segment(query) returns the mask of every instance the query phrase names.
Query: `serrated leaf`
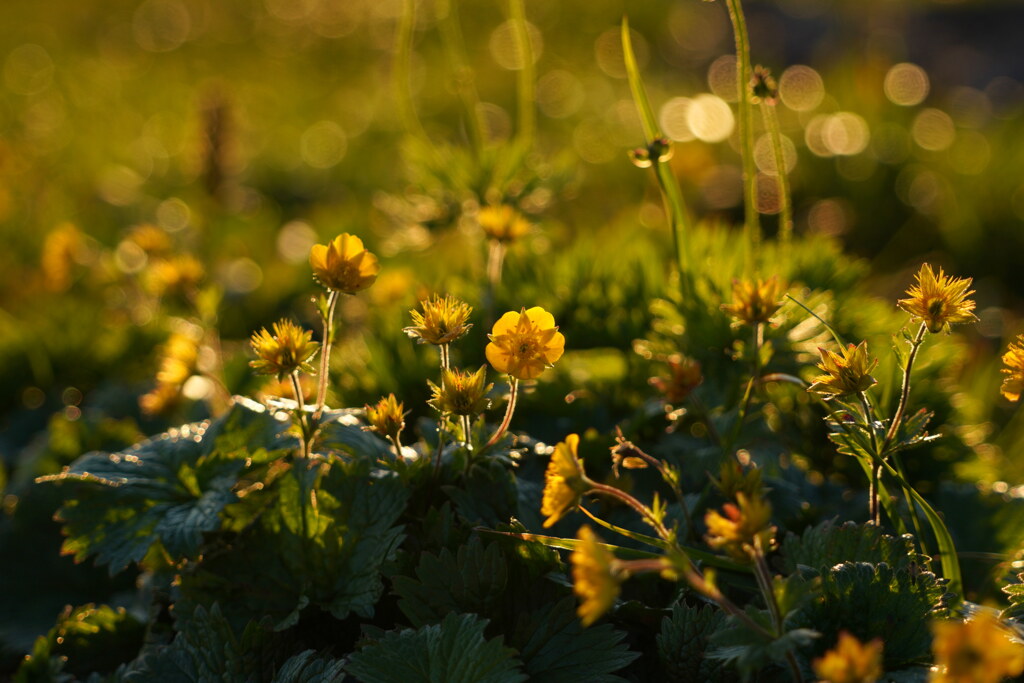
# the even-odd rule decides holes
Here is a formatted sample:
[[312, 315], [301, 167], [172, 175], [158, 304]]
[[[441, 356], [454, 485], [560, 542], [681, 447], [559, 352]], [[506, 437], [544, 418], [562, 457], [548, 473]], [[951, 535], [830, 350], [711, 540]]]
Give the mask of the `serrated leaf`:
[[408, 683], [444, 681], [448, 683], [517, 683], [528, 679], [521, 671], [521, 662], [515, 658], [515, 651], [504, 647], [500, 637], [487, 641], [484, 635], [484, 629], [488, 622], [473, 615], [450, 614], [439, 624], [389, 633], [377, 642], [350, 656], [344, 669], [364, 683], [393, 683], [397, 681]]
[[639, 657], [639, 653], [632, 652], [623, 641], [627, 635], [608, 624], [584, 628], [576, 616], [576, 600], [569, 597], [544, 607], [532, 614], [526, 629], [532, 636], [519, 650], [530, 680], [542, 683], [580, 683], [622, 681], [620, 677], [612, 675]]
[[734, 665], [744, 680], [748, 680], [753, 674], [771, 665], [785, 666], [789, 655], [811, 644], [820, 635], [816, 630], [793, 625], [777, 637], [771, 635], [771, 620], [767, 612], [748, 605], [745, 611], [750, 619], [762, 627], [763, 631], [756, 631], [730, 614], [723, 625], [708, 639], [711, 646], [706, 656], [711, 659]]
[[416, 570], [416, 579], [403, 576], [394, 576], [392, 583], [399, 600], [398, 606], [412, 625], [416, 627], [439, 621], [444, 615], [454, 612], [489, 614], [505, 589], [508, 579], [507, 566], [498, 543], [491, 543], [485, 548], [478, 537], [474, 537], [454, 553], [444, 548], [439, 555], [422, 554]]
[[264, 453], [289, 445], [291, 439], [283, 433], [286, 426], [257, 404], [238, 398], [230, 411], [216, 421], [185, 425], [121, 453], [90, 453], [78, 459], [62, 473], [37, 480], [69, 488], [64, 506], [57, 512], [67, 536], [62, 552], [74, 555], [77, 562], [95, 554], [97, 564], [109, 564], [111, 575], [142, 559], [156, 541], [175, 559], [198, 556], [204, 533], [218, 529], [223, 508], [238, 499], [232, 490], [255, 450]]
[[818, 597], [791, 618], [793, 625], [817, 629], [823, 636], [813, 649], [814, 656], [822, 656], [828, 644], [836, 642], [840, 630], [846, 630], [863, 642], [880, 637], [885, 643], [884, 660], [886, 669], [897, 669], [927, 660], [930, 656], [931, 633], [928, 625], [932, 620], [949, 615], [948, 603], [949, 599], [944, 583], [933, 574], [912, 565], [898, 570], [884, 563], [876, 565], [863, 562], [845, 562], [834, 567], [822, 575], [821, 591]]
[[209, 611], [199, 606], [171, 644], [147, 653], [133, 670], [121, 679], [126, 683], [255, 683], [262, 680], [262, 673], [273, 666], [269, 656], [269, 623], [249, 622], [240, 638], [236, 634], [215, 602]]
[[441, 487], [455, 505], [456, 511], [469, 525], [484, 525], [492, 527], [500, 523], [506, 523], [516, 515], [518, 506], [517, 482], [513, 473], [503, 464], [494, 457], [473, 464], [460, 487], [448, 486]]
[[874, 564], [886, 563], [894, 568], [903, 569], [913, 564], [921, 564], [922, 560], [914, 549], [912, 536], [892, 536], [884, 533], [879, 527], [872, 525], [858, 525], [850, 521], [837, 526], [833, 521], [827, 521], [805, 530], [801, 536], [788, 533], [781, 547], [786, 574], [794, 573], [800, 565], [817, 570], [825, 570], [843, 562], [866, 562]]
[[314, 650], [307, 650], [288, 659], [275, 673], [272, 683], [340, 683], [344, 678], [344, 660], [341, 660], [320, 656]]
[[709, 639], [725, 620], [725, 613], [709, 604], [695, 607], [681, 603], [674, 606], [671, 615], [662, 619], [660, 632], [657, 637], [658, 654], [666, 681], [673, 683], [725, 683], [734, 678], [734, 674], [723, 666], [721, 661], [706, 658]]

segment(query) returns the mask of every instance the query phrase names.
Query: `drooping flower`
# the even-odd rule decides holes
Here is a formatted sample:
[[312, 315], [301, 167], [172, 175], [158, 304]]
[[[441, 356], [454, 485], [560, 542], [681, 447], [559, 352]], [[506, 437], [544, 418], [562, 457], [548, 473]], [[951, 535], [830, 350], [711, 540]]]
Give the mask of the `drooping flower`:
[[319, 345], [311, 340], [312, 333], [289, 320], [283, 319], [273, 324], [273, 335], [265, 328], [252, 335], [250, 343], [258, 358], [249, 363], [260, 374], [276, 375], [280, 378], [290, 374], [297, 369], [309, 373], [314, 372], [308, 362], [316, 352]]
[[571, 557], [574, 593], [582, 600], [577, 610], [583, 626], [589, 626], [607, 611], [614, 603], [620, 592], [620, 582], [623, 577], [622, 572], [615, 570], [617, 561], [613, 554], [601, 545], [599, 539], [588, 526], [582, 526], [577, 535], [580, 542]]
[[1024, 335], [1019, 335], [1016, 340], [1010, 344], [1002, 359], [1005, 366], [1002, 370], [1005, 376], [1000, 389], [1002, 395], [1011, 401], [1018, 401], [1024, 387]]
[[488, 362], [499, 372], [504, 372], [516, 379], [535, 379], [547, 368], [551, 367], [564, 353], [565, 338], [558, 330], [553, 316], [542, 307], [533, 307], [517, 313], [513, 311], [506, 312], [494, 325], [485, 351]]
[[467, 322], [473, 309], [464, 302], [450, 295], [442, 297], [436, 295], [421, 302], [422, 312], [414, 309], [410, 311], [414, 325], [402, 329], [409, 337], [418, 339], [422, 342], [438, 345], [448, 344], [464, 336], [473, 325]]
[[750, 83], [751, 93], [753, 95], [752, 100], [755, 104], [763, 101], [770, 105], [776, 104], [778, 97], [778, 87], [776, 82], [769, 69], [760, 65], [753, 67]]
[[367, 288], [373, 284], [379, 274], [380, 266], [377, 257], [366, 249], [359, 237], [343, 232], [327, 244], [314, 244], [310, 252], [310, 264], [317, 280], [328, 289], [349, 294], [353, 294]]
[[510, 205], [501, 205], [499, 206], [485, 206], [480, 209], [477, 219], [479, 224], [487, 236], [502, 243], [512, 242], [528, 234], [532, 224]]
[[370, 425], [369, 429], [393, 441], [397, 440], [405, 426], [404, 417], [405, 416], [403, 403], [398, 401], [393, 393], [382, 398], [373, 406], [365, 406], [367, 420]]
[[946, 276], [940, 267], [937, 276], [931, 266], [925, 262], [916, 275], [917, 283], [906, 290], [909, 298], [898, 301], [898, 306], [911, 315], [913, 320], [923, 322], [931, 333], [937, 333], [943, 330], [948, 332], [950, 325], [973, 322], [978, 319], [973, 313], [975, 302], [967, 298], [974, 291], [970, 289], [972, 278], [955, 278]]
[[933, 639], [932, 646], [936, 667], [929, 680], [935, 683], [997, 683], [1006, 677], [1020, 675], [1024, 670], [1024, 645], [1011, 639], [1011, 632], [995, 617], [987, 613], [979, 613], [969, 621], [939, 621], [932, 624]]
[[882, 677], [883, 673], [882, 659], [883, 643], [878, 637], [864, 644], [855, 637], [846, 631], [840, 631], [836, 646], [814, 661], [813, 666], [815, 674], [826, 683], [874, 683]]
[[775, 275], [767, 279], [745, 280], [733, 280], [733, 303], [722, 305], [722, 309], [729, 313], [740, 323], [752, 326], [761, 323], [771, 323], [774, 315], [782, 304], [781, 298], [786, 288]]
[[834, 396], [840, 396], [862, 392], [874, 385], [877, 381], [870, 374], [877, 365], [878, 359], [869, 359], [866, 340], [857, 345], [849, 344], [838, 353], [819, 347], [821, 359], [817, 367], [824, 373], [815, 377], [808, 391]]
[[494, 384], [486, 384], [486, 366], [482, 366], [475, 372], [463, 371], [456, 369], [442, 369], [441, 386], [427, 380], [432, 392], [432, 398], [428, 403], [440, 412], [455, 415], [475, 416], [487, 409], [491, 403], [487, 396]]
[[771, 507], [767, 501], [758, 496], [748, 498], [744, 493], [737, 493], [737, 504], [727, 503], [723, 506], [724, 516], [714, 510], [709, 510], [704, 517], [708, 531], [706, 538], [708, 545], [715, 549], [723, 550], [733, 558], [742, 561], [750, 560], [750, 555], [747, 548], [753, 546], [758, 539], [763, 547], [770, 543], [773, 533], [770, 525]]
[[547, 517], [543, 524], [546, 529], [553, 525], [572, 509], [579, 505], [581, 497], [589, 488], [584, 472], [582, 463], [577, 454], [579, 439], [578, 434], [571, 434], [554, 449], [545, 474], [545, 486], [543, 491], [541, 513]]

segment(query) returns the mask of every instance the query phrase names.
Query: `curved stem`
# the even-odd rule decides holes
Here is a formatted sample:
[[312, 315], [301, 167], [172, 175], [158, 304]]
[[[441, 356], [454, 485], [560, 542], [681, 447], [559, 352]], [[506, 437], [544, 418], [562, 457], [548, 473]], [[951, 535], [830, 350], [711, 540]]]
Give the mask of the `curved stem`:
[[594, 482], [590, 482], [591, 492], [600, 493], [619, 500], [626, 504], [642, 516], [647, 523], [653, 528], [663, 540], [673, 542], [673, 536], [664, 526], [662, 522], [656, 517], [652, 510], [627, 493], [614, 487]]
[[756, 246], [760, 241], [760, 227], [757, 203], [756, 170], [753, 153], [753, 119], [749, 88], [751, 75], [749, 39], [745, 19], [740, 0], [726, 0], [726, 5], [733, 28], [737, 60], [738, 128], [742, 159], [743, 176], [745, 187], [745, 227], [752, 243]]
[[926, 325], [922, 322], [915, 337], [912, 341], [903, 375], [901, 395], [897, 410], [886, 434], [879, 455], [884, 455], [898, 432], [900, 424], [906, 411], [910, 390], [911, 373], [918, 352], [922, 344], [927, 330]]
[[439, 11], [439, 26], [445, 51], [453, 74], [456, 91], [466, 111], [467, 123], [471, 142], [478, 155], [484, 147], [483, 126], [481, 121], [480, 100], [475, 83], [473, 71], [466, 62], [465, 49], [457, 9], [457, 0], [448, 0], [438, 5], [445, 11]]
[[328, 296], [327, 314], [323, 321], [324, 334], [320, 354], [320, 358], [316, 407], [313, 417], [314, 423], [318, 423], [325, 407], [331, 350], [335, 334], [334, 325], [335, 313], [339, 296], [338, 292], [331, 290]]
[[396, 452], [396, 456], [400, 458], [402, 457], [402, 447], [399, 435], [395, 434], [397, 435], [390, 437], [391, 442], [394, 447]]
[[504, 435], [507, 430], [516, 406], [518, 395], [518, 388], [519, 380], [513, 377], [509, 376], [510, 386], [510, 393], [505, 415], [501, 424], [485, 445], [485, 448], [492, 446]]
[[781, 141], [781, 134], [775, 107], [762, 98], [761, 105], [762, 116], [769, 134], [775, 160], [776, 176], [778, 184], [780, 207], [779, 232], [779, 239], [784, 245], [790, 242], [793, 230], [792, 208], [789, 182], [784, 153]]
[[535, 118], [534, 67], [532, 47], [530, 41], [523, 0], [509, 0], [509, 12], [515, 38], [517, 51], [522, 61], [521, 67], [517, 73], [518, 126], [517, 143], [524, 153], [532, 145], [535, 132]]

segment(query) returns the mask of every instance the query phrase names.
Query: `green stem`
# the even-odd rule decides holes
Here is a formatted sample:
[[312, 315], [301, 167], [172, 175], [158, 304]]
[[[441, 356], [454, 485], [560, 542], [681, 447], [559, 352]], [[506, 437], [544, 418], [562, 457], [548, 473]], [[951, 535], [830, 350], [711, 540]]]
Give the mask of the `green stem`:
[[439, 475], [441, 468], [446, 431], [444, 426], [446, 422], [446, 413], [441, 413], [438, 419], [437, 428], [437, 449], [435, 463], [434, 474], [435, 478]]
[[674, 543], [674, 537], [650, 509], [628, 493], [614, 487], [590, 481], [591, 491], [615, 498], [626, 504], [639, 514], [658, 534], [661, 538], [668, 542]]
[[757, 179], [753, 151], [753, 120], [750, 93], [751, 70], [749, 40], [745, 19], [740, 0], [725, 0], [734, 34], [737, 60], [738, 128], [742, 159], [743, 176], [745, 188], [745, 226], [750, 240], [756, 246], [760, 241], [760, 226], [757, 205]]
[[790, 242], [793, 230], [792, 208], [788, 172], [781, 140], [781, 134], [774, 103], [773, 105], [762, 98], [761, 109], [764, 121], [769, 134], [775, 160], [776, 176], [778, 184], [780, 207], [779, 232], [779, 239], [784, 245]]
[[[872, 465], [869, 480], [869, 516], [876, 526], [880, 526], [879, 487], [880, 472]], [[874, 427], [873, 413], [865, 391], [860, 391], [858, 395], [863, 413], [864, 422], [869, 431], [871, 446], [873, 452], [879, 455], [878, 442]]]
[[456, 6], [459, 0], [448, 0], [439, 4], [439, 26], [446, 54], [454, 76], [455, 88], [465, 110], [470, 137], [474, 149], [478, 155], [483, 148], [484, 140], [479, 97], [475, 82], [473, 70], [468, 66], [465, 56], [465, 49]]
[[518, 395], [518, 388], [519, 380], [513, 377], [509, 376], [510, 388], [510, 394], [505, 414], [502, 422], [498, 428], [485, 445], [485, 448], [492, 446], [504, 435], [507, 430], [516, 406]]
[[320, 355], [320, 361], [316, 407], [313, 417], [314, 423], [318, 423], [322, 415], [326, 401], [326, 394], [328, 381], [330, 358], [333, 341], [335, 336], [334, 323], [335, 313], [339, 296], [339, 292], [331, 290], [328, 296], [327, 314], [323, 321], [324, 332]]
[[[932, 556], [927, 545], [917, 507], [908, 489], [904, 486], [903, 490], [904, 496], [911, 513], [912, 522], [917, 540], [922, 554], [930, 558]], [[900, 476], [907, 479], [901, 462], [901, 458], [898, 453], [892, 453], [892, 459], [893, 465]]]
[[309, 424], [305, 410], [303, 394], [299, 378], [299, 372], [296, 368], [290, 375], [291, 382], [297, 405], [296, 412], [296, 419], [300, 428], [300, 439], [301, 451], [304, 458], [309, 458], [310, 452], [311, 438]]
[[907, 407], [910, 390], [911, 375], [913, 366], [918, 352], [923, 342], [927, 327], [922, 321], [917, 333], [912, 341], [903, 376], [900, 400], [895, 414], [885, 437], [880, 454], [884, 454], [893, 441], [897, 434]]
[[415, 6], [416, 0], [404, 0], [403, 9], [398, 26], [393, 75], [393, 88], [399, 114], [407, 133], [417, 138], [436, 153], [430, 140], [418, 117], [412, 100], [411, 85], [411, 59], [416, 15]]
[[472, 424], [471, 417], [468, 415], [461, 415], [460, 418], [464, 441], [467, 450], [472, 450], [471, 436]]
[[509, 12], [516, 41], [517, 51], [522, 61], [517, 77], [518, 125], [517, 143], [523, 153], [532, 146], [535, 133], [535, 76], [532, 51], [525, 13], [523, 0], [509, 0]]

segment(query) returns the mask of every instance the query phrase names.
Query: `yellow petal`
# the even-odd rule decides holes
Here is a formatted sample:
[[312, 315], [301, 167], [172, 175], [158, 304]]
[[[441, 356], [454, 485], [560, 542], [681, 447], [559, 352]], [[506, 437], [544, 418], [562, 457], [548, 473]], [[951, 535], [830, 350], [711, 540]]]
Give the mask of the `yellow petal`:
[[515, 330], [520, 321], [520, 313], [509, 311], [504, 314], [494, 325], [492, 329], [492, 337], [503, 335]]

